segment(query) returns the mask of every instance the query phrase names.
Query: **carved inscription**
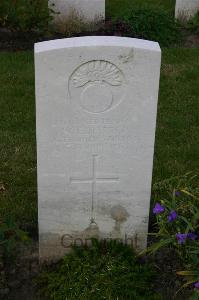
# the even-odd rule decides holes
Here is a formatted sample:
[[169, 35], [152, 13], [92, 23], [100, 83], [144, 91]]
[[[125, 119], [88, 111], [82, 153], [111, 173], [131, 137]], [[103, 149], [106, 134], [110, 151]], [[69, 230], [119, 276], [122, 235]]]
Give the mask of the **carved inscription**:
[[137, 146], [132, 138], [132, 127], [130, 123], [126, 120], [125, 121], [121, 120], [117, 122], [112, 121], [112, 124], [109, 119], [88, 119], [88, 118], [84, 120], [84, 126], [80, 127], [76, 125], [80, 122], [77, 118], [74, 118], [65, 124], [59, 120], [55, 126], [57, 133], [56, 139], [53, 144], [56, 145], [57, 149], [61, 149], [61, 145], [64, 144], [66, 149], [70, 149], [72, 148], [76, 151], [90, 151], [90, 153], [104, 153], [104, 151], [116, 151], [119, 153], [123, 153], [128, 145], [129, 147], [132, 143], [135, 151], [138, 151]]

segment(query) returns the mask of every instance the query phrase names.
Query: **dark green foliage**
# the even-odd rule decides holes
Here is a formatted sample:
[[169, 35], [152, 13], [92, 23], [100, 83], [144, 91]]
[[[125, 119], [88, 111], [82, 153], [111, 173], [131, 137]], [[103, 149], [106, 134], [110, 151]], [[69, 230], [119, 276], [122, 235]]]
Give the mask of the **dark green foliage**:
[[[178, 43], [181, 39], [180, 30], [179, 26], [176, 22], [174, 16], [175, 5], [175, 1], [171, 0], [132, 0], [108, 0], [106, 3], [107, 13], [107, 17], [113, 21], [117, 20], [117, 24], [120, 23], [124, 29], [123, 34], [121, 35], [156, 41], [160, 43], [161, 46], [170, 46]], [[129, 25], [132, 28], [129, 31]]]
[[48, 9], [48, 0], [0, 0], [0, 26], [4, 26], [11, 29], [11, 30], [28, 31], [36, 30], [40, 32], [45, 32], [48, 28], [48, 24], [51, 19], [50, 13], [52, 13], [52, 11]]
[[140, 9], [133, 9], [130, 14], [124, 17], [124, 21], [131, 26], [131, 36], [144, 39], [151, 40], [159, 42], [161, 46], [170, 46], [176, 43], [179, 39], [179, 30], [178, 26], [171, 13], [162, 9], [145, 9], [138, 8]]
[[186, 27], [192, 32], [196, 34], [199, 34], [199, 10], [196, 15], [188, 22]]
[[155, 295], [152, 288], [152, 282], [154, 279], [154, 272], [151, 266], [139, 262], [130, 248], [124, 245], [118, 244], [116, 242], [102, 243], [95, 241], [91, 249], [81, 248], [77, 248], [69, 255], [64, 257], [62, 261], [55, 266], [54, 270], [49, 269], [45, 272], [41, 273], [39, 279], [42, 295], [46, 295], [47, 299], [60, 300], [72, 300], [76, 299], [80, 300], [87, 299], [97, 300], [108, 299], [130, 299], [141, 300], [146, 299], [150, 300], [160, 299], [159, 296]]
[[128, 14], [128, 12], [134, 9], [141, 8], [139, 9], [147, 8], [152, 9], [156, 8], [160, 8], [164, 10], [164, 11], [168, 11], [172, 13], [174, 17], [175, 5], [175, 0], [106, 0], [106, 10], [107, 16], [112, 18], [119, 17], [119, 18], [123, 17]]

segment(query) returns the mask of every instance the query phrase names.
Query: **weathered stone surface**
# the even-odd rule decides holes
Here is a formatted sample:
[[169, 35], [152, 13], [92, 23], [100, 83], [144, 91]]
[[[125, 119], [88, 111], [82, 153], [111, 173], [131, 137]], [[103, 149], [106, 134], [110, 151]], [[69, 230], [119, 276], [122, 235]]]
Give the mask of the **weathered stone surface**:
[[146, 245], [148, 224], [154, 144], [161, 53], [158, 43], [128, 38], [112, 37], [82, 37], [44, 42], [35, 44], [36, 92], [38, 183], [39, 227], [40, 243], [40, 260], [57, 259], [70, 249], [72, 244], [78, 244], [85, 243], [89, 238], [94, 237], [102, 239], [121, 239], [139, 249], [143, 249]]
[[55, 21], [63, 20], [67, 20], [67, 17], [71, 15], [72, 14], [76, 14], [82, 16], [85, 20], [90, 21], [96, 20], [105, 19], [105, 0], [49, 0], [49, 7], [53, 9], [55, 12], [59, 12], [59, 15], [54, 15]]
[[187, 20], [189, 19], [196, 14], [199, 9], [199, 0], [176, 0], [175, 15], [176, 18], [178, 19]]

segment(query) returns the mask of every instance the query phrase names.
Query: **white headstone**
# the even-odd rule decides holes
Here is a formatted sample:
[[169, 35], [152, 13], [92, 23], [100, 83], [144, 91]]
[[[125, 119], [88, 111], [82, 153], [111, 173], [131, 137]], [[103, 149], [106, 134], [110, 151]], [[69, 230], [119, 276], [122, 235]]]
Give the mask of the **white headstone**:
[[38, 195], [40, 250], [40, 260], [56, 259], [69, 250], [71, 245], [75, 243], [85, 243], [86, 239], [93, 237], [101, 239], [120, 239], [124, 242], [133, 244], [136, 249], [143, 249], [146, 245], [148, 224], [154, 145], [161, 53], [158, 43], [136, 39], [116, 37], [83, 37], [44, 42], [35, 44], [36, 94]]
[[187, 20], [189, 19], [196, 14], [199, 9], [199, 0], [176, 0], [175, 15], [176, 18], [178, 19]]
[[67, 17], [74, 13], [78, 15], [79, 15], [85, 19], [85, 21], [91, 21], [96, 20], [96, 21], [105, 19], [105, 0], [49, 0], [49, 7], [53, 9], [55, 12], [59, 12], [59, 14], [54, 14], [55, 21], [63, 20], [67, 20]]

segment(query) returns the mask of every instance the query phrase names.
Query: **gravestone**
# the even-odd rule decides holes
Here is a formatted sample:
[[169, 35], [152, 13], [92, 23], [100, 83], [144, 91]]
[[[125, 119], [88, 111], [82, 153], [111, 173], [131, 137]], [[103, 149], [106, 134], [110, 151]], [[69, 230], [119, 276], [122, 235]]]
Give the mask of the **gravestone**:
[[82, 37], [49, 41], [35, 44], [36, 96], [38, 193], [40, 261], [57, 259], [70, 250], [73, 244], [85, 244], [93, 237], [104, 240], [117, 239], [132, 246], [137, 249], [143, 249], [146, 245], [147, 237], [154, 146], [161, 52], [158, 43], [136, 39], [116, 37]]
[[199, 9], [199, 0], [176, 0], [175, 15], [176, 18], [179, 19], [184, 20], [188, 20], [196, 14]]
[[53, 9], [54, 11], [60, 13], [54, 15], [55, 22], [63, 21], [67, 21], [67, 18], [71, 16], [75, 17], [75, 15], [78, 19], [78, 16], [86, 21], [92, 21], [97, 20], [95, 21], [104, 20], [105, 18], [105, 0], [49, 0], [49, 7]]

